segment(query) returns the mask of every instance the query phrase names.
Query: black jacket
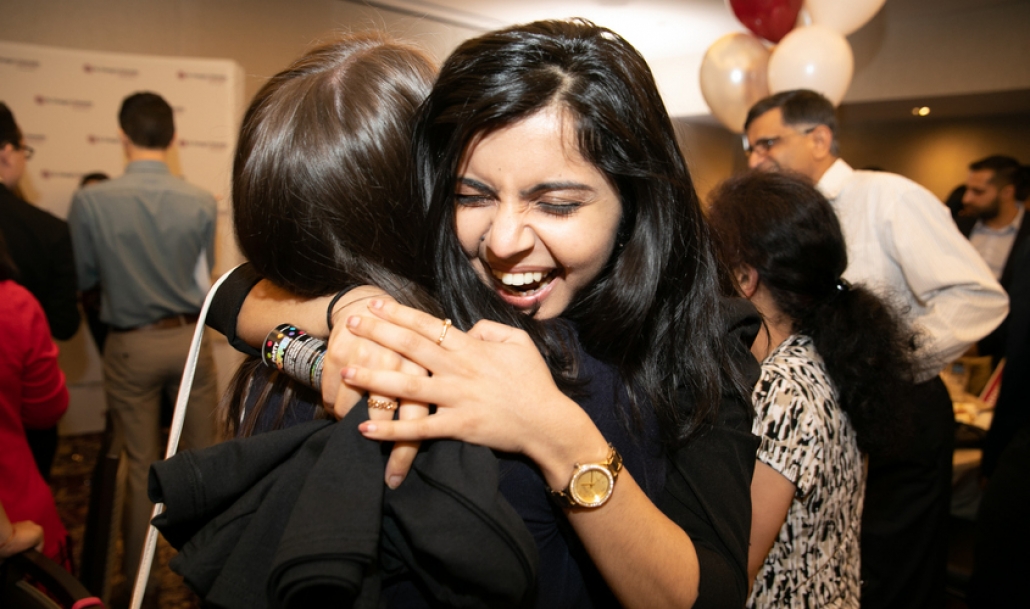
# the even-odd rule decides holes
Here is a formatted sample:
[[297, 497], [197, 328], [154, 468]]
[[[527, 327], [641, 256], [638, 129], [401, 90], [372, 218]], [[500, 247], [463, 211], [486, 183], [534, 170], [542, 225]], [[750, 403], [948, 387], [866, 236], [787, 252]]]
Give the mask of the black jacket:
[[151, 468], [150, 498], [165, 503], [165, 512], [153, 521], [172, 546], [180, 550], [170, 565], [211, 605], [230, 608], [279, 607], [376, 607], [387, 602], [380, 595], [383, 584], [396, 583], [393, 603], [407, 605], [402, 590], [418, 590], [414, 597], [453, 607], [513, 607], [532, 602], [537, 568], [536, 545], [517, 514], [498, 493], [498, 464], [489, 449], [451, 441], [424, 443], [410, 474], [397, 490], [387, 490], [383, 482], [385, 460], [378, 443], [362, 438], [356, 426], [367, 418], [367, 408], [359, 404], [339, 424], [320, 420], [180, 454]]
[[[1016, 233], [1012, 248], [1004, 266], [999, 282], [1006, 291], [1008, 291], [1013, 277], [1014, 267], [1013, 269], [1014, 254], [1017, 250], [1020, 243], [1030, 235], [1030, 223], [1025, 215], [1024, 219]], [[977, 218], [971, 217], [960, 216], [955, 218], [955, 221], [960, 233], [968, 239], [977, 222]]]
[[[978, 342], [978, 352], [982, 355], [991, 355], [995, 366], [1004, 355], [1012, 314], [1010, 305], [1010, 314], [996, 329]], [[1018, 268], [1015, 262], [1017, 251], [1030, 233], [1030, 221], [1025, 214], [1023, 221], [1018, 229], [1009, 255], [1006, 260], [999, 283], [1011, 295], [1011, 289]], [[968, 239], [978, 219], [959, 216], [955, 220], [960, 232]], [[1030, 272], [1030, 269], [1024, 269], [1020, 272]]]
[[981, 469], [984, 475], [989, 477], [993, 474], [1002, 453], [1019, 430], [1030, 425], [1030, 240], [1014, 246], [1009, 259], [1014, 271], [1013, 280], [1007, 288], [1010, 298], [1010, 312], [1006, 321], [1007, 330], [1004, 354], [1006, 361], [1002, 383], [991, 426], [984, 443]]
[[0, 228], [6, 241], [11, 258], [20, 271], [17, 281], [32, 293], [42, 306], [54, 339], [67, 340], [76, 333], [80, 320], [77, 302], [77, 286], [70, 232], [66, 222], [37, 207], [22, 200], [0, 183]]

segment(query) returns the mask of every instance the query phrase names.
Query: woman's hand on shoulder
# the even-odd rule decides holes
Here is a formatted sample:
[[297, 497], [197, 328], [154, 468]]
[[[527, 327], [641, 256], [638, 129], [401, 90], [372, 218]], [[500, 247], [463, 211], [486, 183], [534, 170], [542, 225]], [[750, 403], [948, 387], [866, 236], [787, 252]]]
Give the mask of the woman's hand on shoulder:
[[[324, 362], [322, 391], [324, 404], [338, 419], [343, 418], [365, 393], [341, 382], [340, 371], [350, 365], [391, 370], [414, 376], [427, 376], [426, 369], [373, 341], [354, 335], [340, 321], [353, 316], [368, 315], [367, 301], [372, 298], [394, 301], [380, 289], [368, 285], [351, 289], [336, 305], [330, 315], [334, 322], [331, 330]], [[409, 420], [427, 416], [429, 411], [426, 403], [405, 399], [398, 400], [392, 395], [369, 392], [369, 419], [377, 421], [393, 419], [395, 406], [400, 419]], [[391, 488], [396, 488], [407, 474], [418, 450], [419, 442], [396, 442], [386, 467], [385, 479]]]

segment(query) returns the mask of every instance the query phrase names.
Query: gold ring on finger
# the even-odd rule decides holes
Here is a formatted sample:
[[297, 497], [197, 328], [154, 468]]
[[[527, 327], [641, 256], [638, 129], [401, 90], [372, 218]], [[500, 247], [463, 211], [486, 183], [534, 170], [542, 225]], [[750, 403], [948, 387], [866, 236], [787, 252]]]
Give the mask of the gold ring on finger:
[[452, 325], [452, 321], [448, 318], [443, 321], [443, 327], [438, 339], [436, 341], [436, 345], [441, 345], [445, 338], [449, 330]]
[[384, 400], [369, 398], [368, 401], [368, 407], [374, 409], [380, 409], [389, 411], [394, 410], [398, 407], [398, 402], [391, 400]]

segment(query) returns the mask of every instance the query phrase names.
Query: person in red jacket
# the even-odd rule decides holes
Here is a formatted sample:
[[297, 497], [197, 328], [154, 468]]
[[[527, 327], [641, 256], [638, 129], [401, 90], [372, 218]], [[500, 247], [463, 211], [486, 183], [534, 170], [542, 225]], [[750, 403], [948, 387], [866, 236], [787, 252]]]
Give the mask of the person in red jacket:
[[36, 466], [26, 437], [25, 429], [41, 429], [54, 426], [67, 409], [69, 398], [64, 376], [57, 363], [58, 350], [52, 339], [46, 318], [39, 302], [24, 288], [13, 280], [17, 270], [12, 261], [5, 242], [0, 235], [0, 334], [3, 346], [0, 350], [0, 501], [11, 523], [31, 521], [43, 527], [43, 554], [70, 569], [71, 561], [66, 531], [59, 517], [51, 491]]

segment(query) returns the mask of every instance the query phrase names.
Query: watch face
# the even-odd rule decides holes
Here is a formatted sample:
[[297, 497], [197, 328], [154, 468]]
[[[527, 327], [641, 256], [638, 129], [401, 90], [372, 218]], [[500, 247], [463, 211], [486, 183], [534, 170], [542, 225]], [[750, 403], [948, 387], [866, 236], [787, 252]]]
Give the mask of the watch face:
[[613, 477], [605, 466], [594, 464], [585, 466], [574, 475], [569, 491], [576, 503], [585, 507], [596, 507], [601, 505], [610, 497], [613, 487]]

